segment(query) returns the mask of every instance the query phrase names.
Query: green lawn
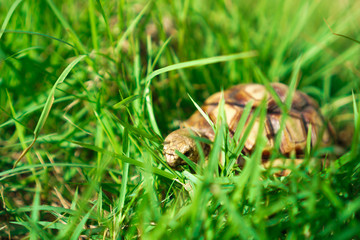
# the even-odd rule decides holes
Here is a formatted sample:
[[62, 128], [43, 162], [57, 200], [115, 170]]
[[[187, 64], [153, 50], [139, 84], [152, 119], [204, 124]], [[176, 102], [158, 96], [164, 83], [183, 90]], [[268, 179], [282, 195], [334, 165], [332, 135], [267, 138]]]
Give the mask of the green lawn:
[[[360, 235], [360, 136], [359, 98], [360, 82], [360, 44], [337, 33], [360, 41], [360, 2], [337, 0], [250, 1], [212, 0], [150, 1], [100, 0], [64, 1], [52, 0], [1, 0], [0, 9], [0, 239], [13, 239], [135, 239], [352, 239]], [[274, 169], [265, 170], [259, 165], [264, 139], [259, 135], [256, 149], [252, 155], [246, 157], [248, 163], [243, 170], [233, 164], [237, 157], [234, 152], [240, 144], [229, 140], [226, 125], [221, 121], [216, 122], [216, 136], [207, 166], [184, 166], [180, 171], [169, 169], [162, 154], [163, 139], [189, 117], [209, 95], [239, 83], [261, 83], [268, 86], [269, 82], [282, 82], [305, 92], [318, 101], [325, 119], [332, 121], [339, 137], [332, 147], [308, 149], [303, 165], [291, 167], [293, 172], [287, 177], [274, 177]], [[334, 158], [329, 168], [323, 170], [319, 164], [324, 156]], [[260, 118], [265, 119], [266, 110], [263, 106], [256, 111]], [[225, 161], [225, 165], [218, 165], [219, 154]], [[288, 109], [290, 101], [282, 109]], [[346, 143], [339, 147], [340, 140]]]

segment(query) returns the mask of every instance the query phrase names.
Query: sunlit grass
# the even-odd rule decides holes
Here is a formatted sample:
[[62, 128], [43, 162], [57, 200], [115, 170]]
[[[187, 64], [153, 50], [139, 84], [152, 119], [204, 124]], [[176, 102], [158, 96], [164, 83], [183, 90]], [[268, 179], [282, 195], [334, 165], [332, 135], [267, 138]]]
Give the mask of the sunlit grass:
[[[360, 4], [355, 1], [273, 1], [237, 2], [227, 1], [140, 1], [136, 2], [91, 0], [85, 1], [5, 1], [0, 4], [0, 175], [0, 238], [78, 239], [81, 235], [94, 239], [169, 238], [180, 239], [228, 239], [233, 238], [270, 239], [327, 238], [350, 239], [359, 235], [359, 183], [359, 136], [360, 128], [359, 107], [359, 44], [348, 39], [360, 40]], [[203, 103], [208, 96], [239, 83], [262, 83], [273, 94], [286, 119], [294, 89], [302, 90], [317, 100], [325, 119], [332, 122], [338, 136], [334, 145], [324, 149], [307, 149], [303, 164], [289, 166], [291, 173], [288, 177], [275, 177], [278, 168], [263, 169], [260, 163], [265, 140], [259, 133], [254, 154], [242, 157], [248, 162], [242, 170], [235, 163], [245, 143], [245, 138], [230, 140], [224, 112], [220, 110], [220, 120], [213, 124], [216, 135], [209, 158], [202, 157], [199, 165], [183, 166], [179, 172], [166, 165], [162, 152], [163, 139]], [[278, 81], [289, 85], [290, 93], [284, 104], [274, 95], [269, 83]], [[253, 118], [243, 136], [248, 135], [255, 117], [263, 126], [267, 108], [262, 105], [251, 113]], [[235, 135], [239, 137], [251, 110], [251, 101], [245, 108]], [[321, 161], [325, 154], [333, 163], [326, 169], [322, 168]], [[282, 157], [275, 149], [272, 158]], [[307, 140], [310, 147], [310, 134]]]

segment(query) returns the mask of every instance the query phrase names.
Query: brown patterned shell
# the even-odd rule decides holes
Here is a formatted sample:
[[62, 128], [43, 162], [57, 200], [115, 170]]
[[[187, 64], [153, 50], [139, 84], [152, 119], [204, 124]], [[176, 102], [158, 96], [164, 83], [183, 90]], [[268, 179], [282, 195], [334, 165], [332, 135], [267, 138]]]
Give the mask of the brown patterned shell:
[[[318, 105], [313, 99], [304, 93], [296, 91], [293, 96], [292, 106], [289, 115], [286, 119], [285, 127], [281, 137], [280, 152], [285, 155], [289, 155], [293, 151], [300, 157], [304, 152], [309, 126], [311, 123], [311, 144], [315, 145], [321, 136], [320, 146], [326, 146], [331, 144], [334, 134], [330, 124], [324, 124], [324, 120], [319, 112]], [[268, 140], [262, 156], [268, 155], [274, 146], [275, 136], [280, 127], [281, 111], [274, 99], [264, 86], [259, 84], [241, 84], [224, 91], [225, 105], [225, 112], [228, 126], [231, 134], [235, 132], [236, 128], [246, 104], [253, 99], [253, 109], [260, 105], [263, 98], [267, 97], [267, 113], [264, 134]], [[188, 127], [198, 130], [211, 140], [214, 138], [214, 133], [211, 127], [197, 110], [184, 124], [184, 127]], [[221, 96], [220, 92], [214, 94], [207, 99], [202, 107], [203, 111], [207, 113], [212, 121], [216, 122], [219, 108], [218, 104]], [[251, 152], [254, 148], [259, 126], [259, 117], [253, 125], [244, 147], [245, 152]], [[288, 88], [286, 85], [279, 83], [274, 83], [271, 85], [283, 103], [287, 97]], [[251, 117], [251, 112], [245, 128], [245, 130]]]

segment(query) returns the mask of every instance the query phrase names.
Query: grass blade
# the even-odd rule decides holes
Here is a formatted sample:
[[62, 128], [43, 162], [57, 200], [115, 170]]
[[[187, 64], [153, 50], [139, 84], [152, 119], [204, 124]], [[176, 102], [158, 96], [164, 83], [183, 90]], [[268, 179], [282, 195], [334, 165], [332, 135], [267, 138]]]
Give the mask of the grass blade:
[[75, 43], [82, 53], [87, 53], [86, 49], [73, 29], [61, 13], [56, 6], [52, 0], [46, 0], [46, 1], [58, 19], [65, 30], [69, 31], [71, 37], [75, 42]]
[[22, 1], [23, 0], [16, 0], [12, 5], [8, 12], [0, 29], [0, 39], [1, 39], [4, 32], [8, 24], [10, 19], [17, 7]]
[[196, 173], [197, 168], [196, 164], [188, 158], [183, 154], [177, 150], [175, 150], [175, 153], [189, 165], [191, 169], [192, 168]]
[[255, 51], [248, 51], [250, 52], [245, 52], [229, 55], [219, 56], [201, 59], [189, 61], [171, 65], [160, 69], [156, 70], [147, 76], [147, 78], [146, 82], [150, 81], [155, 77], [163, 73], [170, 72], [168, 71], [173, 71], [186, 68], [195, 67], [211, 64], [222, 62], [232, 61], [242, 59], [251, 58], [257, 56], [257, 52]]
[[[119, 205], [119, 209], [120, 213], [122, 213], [125, 201], [126, 194], [127, 190], [128, 179], [129, 169], [129, 165], [128, 163], [124, 163], [123, 168], [123, 173], [121, 186], [120, 190]], [[126, 156], [129, 157], [129, 138], [127, 129], [125, 128], [124, 132], [123, 143], [123, 151]]]
[[300, 70], [302, 57], [300, 56], [297, 60], [294, 67], [291, 78], [290, 77], [290, 82], [286, 97], [284, 102], [287, 109], [290, 110], [291, 108], [293, 97], [294, 94], [296, 90], [297, 83], [299, 78], [299, 74]]
[[70, 43], [58, 38], [45, 34], [37, 32], [28, 31], [16, 30], [4, 30], [4, 33], [14, 33], [25, 34], [39, 36], [50, 39], [55, 40], [59, 42], [63, 43], [75, 49], [78, 49], [75, 46]]
[[[232, 153], [235, 153], [235, 157], [237, 158], [233, 160], [233, 161], [226, 165], [226, 176], [228, 176], [237, 159], [241, 153], [245, 143], [245, 140], [241, 141], [241, 138], [243, 139], [247, 139], [249, 131], [251, 130], [248, 130], [244, 129], [246, 123], [249, 117], [252, 110], [253, 102], [253, 100], [250, 100], [246, 105], [244, 109], [243, 110], [241, 117], [238, 123], [233, 137], [232, 140], [229, 151]], [[253, 128], [252, 127], [251, 123], [248, 127], [249, 129]], [[241, 133], [245, 134], [241, 137]], [[246, 134], [245, 135], [246, 130], [248, 133]]]
[[197, 109], [206, 120], [212, 128], [215, 133], [215, 125], [207, 114], [207, 113], [204, 112], [201, 108], [192, 98], [188, 93], [188, 96], [191, 100]]
[[[99, 148], [95, 146], [83, 143], [77, 142], [73, 142], [73, 143], [83, 147], [97, 152], [101, 152], [104, 154], [108, 154], [122, 161], [139, 167], [145, 169], [147, 168], [146, 164], [140, 161], [127, 157], [123, 155], [117, 154], [113, 152], [110, 152], [106, 150]], [[151, 167], [150, 170], [154, 173], [164, 177], [172, 180], [177, 178], [178, 177], [172, 174], [173, 173], [166, 172], [157, 168], [153, 167]], [[1, 177], [1, 173], [0, 175]]]
[[351, 147], [351, 158], [355, 160], [357, 155], [359, 151], [360, 131], [360, 116], [359, 118], [360, 104], [358, 107], [356, 101], [354, 94], [353, 95], [353, 104], [354, 118], [354, 122], [355, 130], [353, 135], [353, 139]]
[[16, 58], [16, 56], [18, 56], [24, 53], [32, 50], [42, 49], [44, 48], [37, 46], [33, 46], [35, 47], [30, 47], [19, 51], [11, 55], [6, 57], [7, 58], [0, 59], [0, 64], [4, 61], [5, 61], [11, 58]]
[[38, 122], [34, 131], [34, 135], [37, 136], [43, 127], [45, 123], [50, 112], [52, 106], [55, 99], [55, 91], [59, 84], [63, 83], [67, 76], [70, 72], [80, 61], [86, 57], [85, 55], [81, 55], [72, 61], [65, 69], [59, 77], [53, 86], [48, 97]]
[[130, 96], [124, 99], [118, 103], [113, 106], [114, 109], [118, 109], [124, 107], [128, 104], [136, 100], [142, 96], [139, 95], [134, 95]]
[[[40, 189], [39, 184], [36, 184], [35, 196], [33, 202], [31, 217], [31, 219], [33, 223], [37, 223], [39, 220], [40, 213], [39, 209], [40, 203]], [[33, 230], [36, 230], [31, 228], [32, 230], [30, 233], [30, 239], [37, 239], [37, 232]]]
[[41, 131], [45, 123], [50, 112], [50, 111], [55, 99], [55, 91], [58, 85], [62, 83], [65, 79], [69, 73], [75, 66], [78, 63], [84, 58], [86, 57], [85, 55], [81, 55], [71, 62], [62, 73], [55, 83], [51, 90], [39, 119], [35, 129], [34, 132], [34, 137], [32, 142], [22, 153], [15, 163], [14, 162], [13, 168], [15, 168], [17, 164], [23, 157], [31, 148], [34, 144], [35, 143], [40, 131]]
[[335, 33], [332, 29], [324, 17], [324, 20], [326, 24], [330, 30], [333, 35], [342, 37], [350, 40], [356, 43], [360, 44], [360, 41], [355, 39], [342, 34]]
[[106, 15], [102, 5], [101, 2], [101, 0], [96, 0], [96, 1], [98, 4], [100, 8], [100, 11], [104, 19], [105, 23], [106, 30], [110, 41], [110, 45], [113, 45], [113, 40], [109, 25], [108, 19], [107, 15]]
[[172, 39], [172, 37], [169, 37], [162, 45], [155, 58], [154, 59], [154, 60], [151, 66], [151, 72], [155, 67], [156, 65], [159, 60], [160, 56], [161, 56], [165, 49], [168, 45]]
[[97, 52], [98, 50], [98, 33], [96, 25], [96, 18], [95, 13], [94, 0], [88, 0], [89, 6], [89, 11], [90, 25], [93, 47]]
[[76, 240], [80, 238], [80, 234], [85, 230], [84, 227], [90, 215], [95, 207], [95, 204], [86, 214], [82, 219], [80, 222], [76, 227], [73, 233], [72, 234], [70, 239], [72, 240]]
[[148, 10], [148, 9], [152, 3], [152, 1], [150, 0], [146, 5], [141, 11], [138, 15], [132, 22], [130, 25], [123, 34], [117, 43], [115, 47], [115, 52], [118, 53], [119, 53], [123, 44], [123, 43], [126, 39], [132, 32], [143, 16]]

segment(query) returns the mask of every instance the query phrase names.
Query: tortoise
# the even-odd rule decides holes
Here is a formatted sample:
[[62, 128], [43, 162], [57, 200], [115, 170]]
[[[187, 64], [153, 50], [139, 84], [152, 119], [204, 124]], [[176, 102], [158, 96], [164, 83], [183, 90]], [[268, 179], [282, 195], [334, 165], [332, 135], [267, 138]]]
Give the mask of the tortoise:
[[[311, 123], [311, 145], [314, 146], [319, 140], [319, 145], [323, 147], [330, 145], [334, 139], [334, 131], [330, 122], [326, 122], [319, 111], [319, 107], [316, 101], [301, 91], [295, 91], [282, 134], [279, 152], [285, 156], [289, 156], [294, 152], [296, 164], [300, 163], [305, 151], [309, 126]], [[280, 121], [282, 114], [279, 107], [274, 99], [263, 84], [238, 84], [223, 92], [225, 103], [224, 107], [230, 135], [233, 136], [246, 104], [251, 100], [253, 101], [252, 109], [245, 125], [244, 130], [248, 126], [252, 114], [255, 108], [259, 106], [264, 97], [266, 99], [267, 111], [265, 125], [265, 129], [262, 133], [266, 136], [267, 142], [262, 154], [262, 163], [264, 167], [269, 166], [269, 155], [274, 147], [275, 137], [280, 128]], [[177, 150], [196, 163], [199, 159], [199, 153], [194, 136], [204, 137], [212, 141], [214, 140], [215, 134], [211, 126], [198, 110], [191, 117], [182, 124], [181, 128], [172, 132], [165, 138], [163, 151], [168, 165], [173, 168], [186, 163], [174, 152]], [[221, 92], [217, 92], [209, 97], [201, 108], [209, 117], [215, 123], [218, 115]], [[242, 151], [245, 154], [250, 154], [254, 149], [260, 122], [259, 116], [255, 121], [249, 134]], [[283, 103], [288, 93], [288, 88], [285, 84], [279, 83], [272, 83], [271, 86]], [[206, 156], [209, 152], [210, 148], [208, 144], [200, 143]], [[238, 160], [238, 164], [243, 166], [243, 161]]]

